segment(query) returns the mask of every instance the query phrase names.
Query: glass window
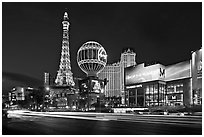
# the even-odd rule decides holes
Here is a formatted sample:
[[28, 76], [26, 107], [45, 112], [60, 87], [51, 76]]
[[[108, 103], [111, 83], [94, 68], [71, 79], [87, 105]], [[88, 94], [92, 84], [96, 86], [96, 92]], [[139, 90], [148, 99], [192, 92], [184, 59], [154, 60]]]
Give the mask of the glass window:
[[173, 89], [172, 88], [168, 88], [167, 90], [167, 94], [169, 94], [173, 93]]
[[150, 85], [150, 94], [153, 94], [153, 85]]
[[169, 88], [171, 88], [171, 85], [166, 86]]
[[145, 100], [148, 101], [150, 101], [150, 99], [149, 95], [146, 95], [146, 96]]
[[130, 106], [133, 106], [135, 103], [135, 98], [134, 97], [130, 97], [129, 100]]
[[154, 103], [150, 103], [150, 106], [154, 106]]
[[147, 94], [146, 89], [146, 87], [143, 88], [145, 89], [143, 89], [145, 94]]
[[135, 96], [135, 89], [130, 89], [129, 94], [129, 96]]
[[170, 100], [172, 99], [172, 96], [170, 95], [167, 96], [169, 101]]
[[146, 86], [146, 94], [149, 94], [149, 86]]
[[148, 96], [150, 97], [150, 101], [153, 102], [153, 95]]
[[183, 103], [183, 94], [181, 94], [181, 100]]
[[148, 102], [146, 102], [146, 106], [150, 106], [150, 103]]
[[158, 94], [154, 94], [154, 101], [157, 102], [158, 100]]
[[163, 94], [161, 93], [159, 93], [159, 101], [162, 102], [163, 102]]
[[183, 93], [183, 86], [181, 86], [180, 89], [180, 93]]
[[154, 93], [158, 93], [158, 84], [154, 84]]
[[174, 85], [173, 92], [176, 93], [176, 85]]
[[143, 95], [143, 90], [142, 89], [138, 89], [137, 91], [137, 95]]
[[158, 106], [158, 103], [155, 103], [155, 106]]
[[181, 95], [179, 94], [177, 94], [176, 97], [177, 100], [180, 100], [181, 99]]

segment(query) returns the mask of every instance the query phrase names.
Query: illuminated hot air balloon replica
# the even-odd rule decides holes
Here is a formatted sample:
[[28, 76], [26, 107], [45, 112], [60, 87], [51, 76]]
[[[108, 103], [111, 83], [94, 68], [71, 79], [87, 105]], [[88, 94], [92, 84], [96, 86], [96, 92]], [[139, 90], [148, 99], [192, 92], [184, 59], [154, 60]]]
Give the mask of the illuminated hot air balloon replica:
[[77, 62], [81, 70], [87, 74], [87, 77], [79, 81], [79, 89], [80, 95], [83, 101], [79, 101], [81, 102], [85, 102], [79, 105], [86, 110], [89, 110], [93, 108], [97, 111], [101, 112], [101, 104], [104, 102], [101, 102], [102, 98], [105, 97], [104, 90], [106, 84], [104, 83], [107, 83], [107, 79], [99, 79], [98, 77], [98, 73], [99, 73], [103, 70], [106, 65], [107, 61], [107, 54], [105, 50], [102, 46], [102, 45], [97, 42], [93, 41], [89, 41], [85, 43], [79, 48], [79, 49], [77, 53]]
[[107, 54], [105, 50], [102, 46], [102, 45], [97, 42], [93, 41], [91, 41], [84, 43], [79, 49], [77, 55], [77, 60], [78, 64], [82, 71], [86, 73], [88, 77], [89, 76], [97, 76], [98, 73], [101, 72], [106, 65], [107, 61]]

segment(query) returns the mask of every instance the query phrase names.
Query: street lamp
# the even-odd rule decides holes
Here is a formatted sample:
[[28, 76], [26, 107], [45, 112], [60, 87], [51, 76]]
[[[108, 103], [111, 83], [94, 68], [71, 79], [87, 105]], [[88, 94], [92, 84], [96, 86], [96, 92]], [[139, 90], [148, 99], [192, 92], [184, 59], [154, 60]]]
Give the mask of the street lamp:
[[49, 91], [50, 89], [50, 87], [48, 85], [45, 89], [47, 90], [45, 91]]
[[48, 86], [45, 87], [45, 92], [43, 94], [43, 111], [45, 108], [45, 100], [46, 92], [49, 92], [50, 91], [50, 87]]

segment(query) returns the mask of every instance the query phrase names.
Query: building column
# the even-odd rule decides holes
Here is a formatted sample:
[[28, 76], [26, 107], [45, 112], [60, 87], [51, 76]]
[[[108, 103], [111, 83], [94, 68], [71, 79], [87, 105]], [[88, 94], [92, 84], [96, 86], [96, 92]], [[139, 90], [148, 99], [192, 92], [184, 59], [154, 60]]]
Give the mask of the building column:
[[137, 107], [137, 89], [135, 89], [135, 104]]

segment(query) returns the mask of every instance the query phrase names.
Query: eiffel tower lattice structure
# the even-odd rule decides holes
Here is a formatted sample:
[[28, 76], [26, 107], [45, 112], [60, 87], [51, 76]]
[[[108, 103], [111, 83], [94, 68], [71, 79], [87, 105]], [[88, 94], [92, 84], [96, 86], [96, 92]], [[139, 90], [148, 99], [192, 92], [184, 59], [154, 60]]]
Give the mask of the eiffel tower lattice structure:
[[70, 24], [68, 20], [69, 20], [69, 18], [67, 12], [65, 12], [64, 15], [62, 23], [63, 27], [63, 33], [62, 46], [61, 57], [60, 61], [59, 70], [57, 72], [57, 76], [55, 82], [56, 86], [68, 86], [73, 87], [75, 84], [73, 78], [73, 73], [71, 71], [71, 65], [69, 49], [69, 26]]

